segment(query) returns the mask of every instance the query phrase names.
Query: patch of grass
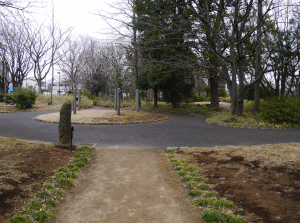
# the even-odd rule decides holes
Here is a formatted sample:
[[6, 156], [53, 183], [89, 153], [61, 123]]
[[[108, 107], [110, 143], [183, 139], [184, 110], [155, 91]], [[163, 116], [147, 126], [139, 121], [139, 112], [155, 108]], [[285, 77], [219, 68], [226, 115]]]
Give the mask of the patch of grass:
[[188, 192], [188, 196], [189, 195], [193, 197], [197, 196], [201, 196], [204, 192], [198, 189], [194, 189], [196, 190], [192, 190]]
[[168, 158], [170, 159], [172, 159], [176, 156], [174, 155], [169, 155]]
[[176, 159], [172, 159], [171, 162], [178, 162], [178, 160]]
[[62, 196], [62, 192], [58, 189], [56, 189], [53, 191], [53, 195], [58, 196], [56, 197], [61, 197]]
[[180, 166], [176, 166], [178, 167], [175, 167], [176, 172], [177, 171], [182, 170], [182, 167]]
[[200, 184], [199, 187], [199, 189], [203, 190], [207, 190], [210, 186], [209, 184]]
[[174, 167], [179, 166], [182, 164], [178, 162], [174, 162], [173, 161], [172, 166], [176, 166]]
[[37, 197], [42, 199], [46, 199], [46, 198], [50, 197], [50, 194], [48, 190], [42, 190], [42, 191], [37, 193], [36, 196]]
[[189, 175], [193, 177], [199, 177], [200, 176], [198, 172], [191, 172]]
[[179, 176], [183, 176], [187, 175], [187, 172], [185, 171], [179, 171], [178, 174]]
[[184, 170], [187, 171], [193, 172], [198, 171], [198, 168], [194, 166], [190, 166], [192, 165], [185, 167]]
[[33, 215], [33, 219], [38, 222], [45, 222], [49, 217], [49, 213], [44, 210], [40, 210], [42, 211], [35, 212]]
[[222, 220], [222, 216], [223, 216], [221, 212], [213, 209], [212, 209], [205, 211], [203, 214], [203, 219], [207, 222], [223, 222]]
[[54, 185], [50, 183], [47, 183], [43, 184], [43, 186], [45, 189], [52, 190], [54, 189]]
[[65, 189], [75, 185], [75, 181], [73, 179], [65, 178], [60, 178], [59, 180], [58, 178], [56, 185], [57, 187]]
[[167, 149], [163, 152], [166, 153], [174, 153], [174, 150], [170, 149]]
[[217, 197], [219, 194], [219, 193], [215, 191], [211, 191], [207, 193], [206, 192], [205, 197], [209, 198], [213, 197]]
[[235, 205], [233, 202], [229, 201], [225, 198], [220, 198], [222, 199], [217, 200], [212, 203], [212, 207], [216, 209], [224, 208], [226, 209], [230, 209], [236, 206]]
[[198, 199], [192, 202], [192, 204], [196, 205], [197, 206], [208, 206], [211, 202], [211, 200], [206, 198], [202, 198]]
[[186, 163], [188, 161], [181, 159], [180, 162], [182, 163]]
[[25, 209], [27, 212], [31, 212], [36, 211], [42, 209], [42, 203], [38, 200], [34, 200], [32, 201], [27, 205], [26, 205]]
[[183, 183], [184, 182], [188, 182], [192, 180], [194, 178], [190, 176], [186, 176], [182, 178]]
[[187, 185], [189, 188], [193, 188], [199, 184], [195, 182], [188, 182]]
[[245, 223], [247, 222], [246, 219], [243, 218], [235, 215], [233, 214], [227, 214], [226, 217], [226, 222], [229, 223]]
[[55, 208], [57, 206], [55, 201], [52, 199], [48, 199], [50, 200], [46, 200], [45, 203], [46, 204], [48, 208]]
[[8, 221], [11, 223], [29, 223], [30, 222], [27, 218], [23, 216], [18, 216], [18, 215], [13, 217]]
[[198, 182], [200, 182], [204, 181], [204, 178], [199, 176], [200, 177], [193, 177], [193, 181]]

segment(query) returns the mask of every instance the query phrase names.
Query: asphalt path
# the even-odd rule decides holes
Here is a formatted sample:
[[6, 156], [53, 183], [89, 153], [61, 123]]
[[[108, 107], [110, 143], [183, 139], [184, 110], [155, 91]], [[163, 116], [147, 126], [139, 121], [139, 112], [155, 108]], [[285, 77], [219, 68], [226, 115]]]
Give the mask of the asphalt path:
[[[196, 146], [213, 146], [236, 145], [250, 145], [300, 142], [300, 136], [299, 138], [300, 129], [277, 130], [265, 129], [253, 129], [233, 128], [211, 125], [206, 123], [204, 118], [193, 116], [188, 116], [170, 115], [170, 119], [165, 121], [149, 123], [122, 125], [74, 125], [74, 134], [73, 143], [97, 143], [97, 147], [125, 147], [152, 148], [163, 149], [167, 147]], [[10, 137], [31, 140], [36, 140], [48, 142], [58, 142], [58, 124], [46, 123], [34, 120], [33, 117], [51, 112], [20, 112], [18, 113], [0, 113], [0, 136]]]

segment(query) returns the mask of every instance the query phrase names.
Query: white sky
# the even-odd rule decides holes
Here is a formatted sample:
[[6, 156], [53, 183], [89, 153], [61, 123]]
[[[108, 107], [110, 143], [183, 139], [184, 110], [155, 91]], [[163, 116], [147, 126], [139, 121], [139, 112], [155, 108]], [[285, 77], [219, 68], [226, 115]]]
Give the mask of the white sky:
[[[107, 32], [108, 25], [102, 20], [100, 16], [94, 15], [91, 13], [96, 13], [100, 10], [109, 11], [114, 10], [106, 4], [112, 2], [109, 0], [54, 0], [55, 10], [55, 19], [63, 28], [70, 27], [74, 27], [74, 34], [87, 34], [94, 37], [99, 38], [106, 37], [100, 34]], [[43, 8], [37, 17], [42, 20], [47, 19], [47, 14], [51, 17], [52, 6], [51, 5], [51, 0], [47, 0], [49, 5], [44, 9]]]

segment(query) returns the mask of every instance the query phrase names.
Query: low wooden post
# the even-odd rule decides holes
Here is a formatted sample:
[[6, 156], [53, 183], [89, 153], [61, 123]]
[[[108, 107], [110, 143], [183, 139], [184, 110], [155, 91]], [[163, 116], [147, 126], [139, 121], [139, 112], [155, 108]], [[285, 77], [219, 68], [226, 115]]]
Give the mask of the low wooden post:
[[120, 115], [120, 88], [118, 88], [117, 91], [117, 115]]
[[80, 95], [81, 89], [79, 89], [78, 92], [78, 111], [80, 111], [81, 107], [81, 93]]
[[115, 101], [115, 105], [114, 109], [117, 110], [117, 89], [115, 89], [115, 98], [114, 96]]
[[74, 88], [73, 95], [73, 114], [76, 114], [76, 88]]
[[139, 112], [139, 89], [136, 89], [136, 111]]

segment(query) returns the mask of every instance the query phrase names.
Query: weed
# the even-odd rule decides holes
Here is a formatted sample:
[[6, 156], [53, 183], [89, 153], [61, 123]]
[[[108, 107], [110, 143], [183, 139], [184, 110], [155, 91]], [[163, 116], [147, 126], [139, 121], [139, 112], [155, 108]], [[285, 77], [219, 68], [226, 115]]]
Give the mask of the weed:
[[22, 216], [16, 216], [12, 217], [9, 221], [11, 222], [9, 223], [29, 223], [28, 219], [26, 217]]
[[184, 182], [188, 182], [192, 180], [193, 178], [190, 176], [186, 176], [182, 178], [183, 183]]
[[245, 223], [247, 222], [246, 219], [243, 218], [232, 214], [228, 214], [227, 216], [226, 214], [226, 222], [229, 223]]
[[201, 182], [205, 180], [204, 179], [203, 177], [193, 177], [193, 181], [197, 182]]
[[67, 168], [63, 167], [60, 167], [58, 170], [58, 172], [68, 173], [69, 171], [68, 172]]
[[184, 159], [180, 160], [181, 163], [186, 163], [186, 160], [182, 160]]
[[174, 169], [177, 171], [182, 170], [182, 167], [180, 166], [178, 166]]
[[205, 211], [203, 215], [203, 219], [207, 222], [224, 222], [222, 218], [222, 213], [216, 210], [212, 209]]
[[55, 174], [56, 178], [61, 179], [59, 178], [64, 178], [65, 177], [65, 173], [61, 172], [57, 172], [59, 173]]
[[179, 171], [178, 174], [180, 176], [184, 176], [188, 173], [185, 171]]
[[168, 158], [170, 159], [172, 159], [176, 156], [174, 155], [169, 155]]
[[47, 183], [46, 183], [42, 186], [46, 189], [50, 189], [49, 190], [55, 189], [54, 188], [53, 184]]
[[42, 208], [42, 204], [41, 202], [37, 200], [34, 200], [30, 202], [25, 208], [26, 211], [28, 212], [32, 212], [34, 210], [36, 211], [41, 209]]
[[199, 190], [200, 189], [197, 189], [189, 191], [188, 195], [193, 196], [191, 197], [199, 196], [203, 194], [203, 191]]
[[163, 152], [166, 153], [174, 153], [174, 150], [170, 149], [167, 149]]
[[77, 174], [73, 172], [69, 173], [68, 174], [67, 172], [66, 177], [69, 178], [75, 179], [77, 176]]
[[172, 166], [180, 166], [182, 164], [178, 162], [174, 162], [173, 161]]
[[194, 166], [188, 166], [183, 169], [186, 171], [194, 172], [199, 170], [198, 169], [198, 168]]
[[73, 179], [63, 178], [59, 179], [58, 180], [56, 186], [61, 188], [65, 189], [74, 185], [75, 185], [75, 183]]
[[211, 202], [209, 199], [205, 198], [200, 198], [202, 199], [198, 199], [192, 202], [192, 204], [196, 205], [197, 206], [206, 206], [210, 204]]
[[178, 162], [178, 160], [176, 159], [172, 159], [171, 162]]
[[50, 207], [55, 208], [56, 206], [56, 202], [54, 200], [50, 199], [48, 200], [46, 200], [45, 203], [49, 209]]
[[212, 191], [205, 194], [205, 195], [207, 198], [216, 197], [219, 195], [218, 192], [214, 191]]
[[212, 205], [215, 209], [226, 208], [224, 209], [229, 209], [235, 207], [235, 204], [234, 203], [229, 201], [225, 198], [223, 198], [218, 200], [217, 200], [212, 203]]
[[193, 182], [188, 182], [187, 185], [189, 188], [193, 188], [199, 183]]
[[208, 189], [210, 186], [209, 184], [201, 184], [199, 187], [199, 189], [204, 190]]
[[191, 172], [189, 175], [193, 177], [199, 177], [200, 176], [198, 172]]
[[42, 191], [36, 194], [36, 196], [42, 199], [46, 199], [46, 198], [50, 197], [50, 193], [46, 190], [42, 190]]
[[34, 221], [35, 220], [39, 222], [44, 222], [48, 219], [49, 215], [45, 210], [41, 210], [43, 211], [39, 211], [33, 214]]
[[53, 191], [53, 194], [56, 196], [61, 197], [62, 195], [61, 191], [57, 189]]

